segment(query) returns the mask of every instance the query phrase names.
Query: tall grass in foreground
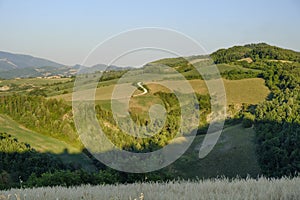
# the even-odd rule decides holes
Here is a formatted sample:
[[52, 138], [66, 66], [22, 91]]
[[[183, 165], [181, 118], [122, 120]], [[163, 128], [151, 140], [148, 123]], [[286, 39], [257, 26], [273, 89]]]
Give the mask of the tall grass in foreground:
[[231, 199], [235, 200], [242, 199], [242, 200], [249, 199], [277, 199], [286, 199], [290, 200], [295, 199], [300, 199], [300, 178], [288, 178], [274, 179], [261, 178], [257, 179], [239, 179], [231, 180], [225, 179], [203, 180], [193, 182], [189, 181], [177, 181], [165, 183], [139, 183], [124, 185], [107, 185], [91, 186], [87, 185], [78, 187], [65, 188], [65, 187], [50, 187], [27, 189], [12, 189], [8, 191], [0, 191], [0, 200], [9, 199], [28, 199], [32, 200], [39, 199], [48, 200], [52, 199], [56, 200], [60, 199], [69, 200], [75, 200], [79, 199], [94, 200], [116, 200], [123, 199], [131, 200], [138, 199], [136, 200], [163, 199], [167, 200], [180, 199], [190, 199], [194, 200], [201, 199]]

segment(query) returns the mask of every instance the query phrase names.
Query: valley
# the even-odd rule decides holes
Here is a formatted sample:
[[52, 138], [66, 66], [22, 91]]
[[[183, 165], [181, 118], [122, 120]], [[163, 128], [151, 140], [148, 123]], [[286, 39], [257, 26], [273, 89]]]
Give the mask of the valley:
[[[199, 149], [210, 122], [211, 100], [214, 96], [210, 96], [205, 82], [197, 71], [197, 67], [211, 67], [212, 63], [202, 56], [195, 56], [187, 59], [179, 58], [169, 58], [151, 62], [139, 69], [119, 68], [104, 72], [100, 71], [89, 71], [76, 77], [40, 77], [5, 79], [0, 79], [0, 132], [4, 134], [2, 152], [3, 158], [2, 175], [9, 176], [8, 183], [0, 186], [5, 189], [7, 186], [18, 187], [18, 176], [23, 176], [28, 187], [37, 186], [54, 186], [63, 182], [73, 185], [81, 184], [116, 183], [133, 183], [139, 181], [166, 181], [178, 178], [191, 180], [213, 178], [222, 176], [230, 178], [239, 177], [255, 177], [263, 175], [269, 177], [280, 177], [298, 171], [297, 135], [299, 128], [299, 105], [298, 101], [300, 58], [299, 53], [261, 43], [234, 47], [224, 50], [218, 50], [210, 55], [221, 75], [226, 94], [227, 104], [227, 112], [224, 129], [213, 151], [203, 159], [198, 158]], [[180, 87], [184, 84], [190, 84], [199, 104], [199, 118], [197, 134], [192, 144], [184, 154], [172, 164], [156, 172], [141, 174], [122, 173], [107, 167], [93, 157], [85, 148], [76, 130], [73, 116], [72, 103], [74, 84], [77, 78], [90, 77], [94, 79], [101, 76], [100, 81], [95, 87], [95, 112], [99, 124], [108, 138], [120, 149], [137, 153], [153, 152], [166, 146], [180, 128], [181, 106], [186, 106], [186, 102], [180, 105], [174, 91], [184, 96], [191, 92]], [[37, 170], [29, 163], [26, 167], [28, 174], [10, 171], [8, 160], [12, 155], [4, 149], [28, 152], [33, 155], [55, 160], [54, 164], [63, 161], [53, 170], [48, 172], [42, 167]], [[112, 103], [119, 109], [124, 109], [123, 98], [129, 99], [128, 113], [135, 124], [148, 127], [148, 129], [140, 129], [141, 135], [148, 130], [154, 130], [157, 125], [161, 126], [157, 134], [147, 138], [141, 138], [128, 134], [118, 126], [113, 116]], [[148, 110], [155, 104], [165, 107], [166, 119], [164, 125], [159, 121], [152, 122]], [[87, 82], [84, 90], [74, 94], [84, 99], [91, 90], [92, 82]], [[162, 73], [161, 64], [172, 68], [161, 78], [155, 78]], [[132, 88], [133, 94], [127, 94], [125, 89], [114, 95], [114, 89], [119, 88]], [[190, 133], [185, 133], [177, 142], [184, 143], [184, 137], [188, 137]], [[133, 132], [138, 131], [125, 123], [124, 127]], [[79, 180], [71, 183], [67, 182], [70, 176]], [[19, 160], [28, 154], [18, 153]], [[294, 163], [287, 168], [284, 165], [288, 162]], [[294, 159], [289, 161], [286, 155], [290, 155]], [[171, 70], [179, 71], [179, 76]], [[147, 78], [141, 80], [140, 74]], [[269, 52], [277, 56], [269, 56]], [[261, 57], [256, 57], [258, 51]], [[166, 87], [171, 85], [173, 90]], [[58, 176], [65, 177], [58, 180]], [[189, 124], [188, 119], [184, 123]]]

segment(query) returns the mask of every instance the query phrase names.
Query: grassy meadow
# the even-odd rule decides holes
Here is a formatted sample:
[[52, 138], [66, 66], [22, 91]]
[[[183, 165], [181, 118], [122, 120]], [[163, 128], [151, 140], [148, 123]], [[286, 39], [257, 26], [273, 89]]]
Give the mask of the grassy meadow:
[[218, 175], [224, 175], [228, 177], [234, 177], [237, 173], [242, 177], [247, 177], [248, 175], [255, 177], [261, 173], [260, 168], [257, 161], [257, 157], [255, 153], [255, 144], [254, 139], [255, 133], [253, 128], [243, 128], [241, 124], [238, 124], [224, 129], [214, 149], [203, 159], [199, 159], [198, 155], [200, 147], [204, 139], [204, 135], [197, 135], [189, 149], [176, 161], [171, 165], [174, 173], [183, 174], [187, 178], [199, 177], [200, 178], [209, 178]]

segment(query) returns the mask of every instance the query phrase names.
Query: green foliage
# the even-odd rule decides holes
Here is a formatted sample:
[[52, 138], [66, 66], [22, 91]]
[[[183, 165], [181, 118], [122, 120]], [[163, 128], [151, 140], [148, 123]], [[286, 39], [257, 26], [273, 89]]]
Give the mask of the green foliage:
[[[264, 174], [268, 176], [274, 176], [293, 175], [300, 170], [300, 152], [299, 147], [300, 137], [299, 139], [300, 131], [300, 102], [299, 98], [300, 94], [300, 53], [268, 45], [264, 43], [253, 44], [242, 46], [237, 46], [227, 49], [222, 49], [210, 55], [216, 63], [226, 63], [240, 65], [245, 68], [252, 69], [257, 69], [264, 70], [263, 73], [255, 72], [245, 72], [234, 70], [226, 71], [222, 72], [222, 76], [228, 79], [238, 79], [258, 76], [264, 78], [268, 87], [272, 92], [269, 96], [269, 100], [258, 105], [255, 112], [255, 116], [247, 112], [244, 114], [242, 123], [244, 127], [251, 127], [255, 121], [256, 138], [257, 142], [257, 153], [259, 157], [259, 163]], [[247, 57], [249, 61], [240, 60]]]
[[29, 144], [19, 142], [16, 138], [11, 137], [11, 136], [4, 133], [0, 133], [0, 187], [7, 188], [14, 185], [20, 181], [19, 179], [27, 180], [29, 176], [33, 173], [40, 175], [46, 172], [53, 172], [58, 169], [66, 169], [66, 166], [62, 164], [61, 160], [55, 158], [49, 154], [41, 154], [32, 149]]
[[31, 187], [54, 186], [62, 185], [65, 186], [76, 186], [84, 184], [96, 185], [103, 184], [128, 183], [132, 183], [140, 181], [162, 181], [169, 180], [174, 178], [165, 170], [163, 170], [156, 172], [141, 174], [136, 174], [126, 173], [104, 168], [101, 166], [102, 170], [95, 172], [90, 172], [82, 170], [74, 170], [75, 168], [70, 165], [64, 165], [61, 160], [51, 154], [45, 153], [39, 153], [33, 149], [28, 144], [19, 142], [18, 140], [4, 133], [0, 133], [0, 189], [6, 189], [12, 187]]
[[[95, 109], [102, 129], [106, 134], [109, 139], [117, 146], [123, 149], [136, 152], [149, 152], [154, 151], [168, 144], [169, 141], [175, 137], [178, 132], [181, 121], [180, 122], [181, 109], [179, 103], [175, 94], [162, 92], [158, 92], [153, 95], [160, 98], [167, 112], [165, 124], [158, 120], [151, 124], [150, 118], [142, 116], [137, 113], [130, 112], [132, 120], [139, 126], [143, 126], [148, 125], [148, 129], [143, 129], [141, 134], [146, 134], [152, 130], [156, 127], [163, 127], [157, 134], [147, 138], [140, 138], [133, 136], [127, 134], [120, 130], [117, 125], [115, 121], [111, 109], [106, 109], [97, 104]], [[209, 95], [197, 95], [198, 100], [200, 108], [199, 107], [200, 116], [199, 127], [203, 127], [207, 125], [206, 118], [210, 111], [210, 99]], [[137, 132], [130, 127], [131, 123], [125, 120], [121, 122], [123, 127], [128, 126], [126, 130], [132, 130], [133, 133]], [[187, 120], [185, 123], [189, 123]]]
[[50, 99], [45, 99], [44, 97], [38, 96], [12, 95], [10, 96], [6, 96], [0, 97], [0, 112], [8, 115], [26, 127], [46, 135], [49, 135], [56, 138], [61, 139], [71, 144], [76, 146], [80, 146], [80, 143], [77, 138], [78, 137], [75, 131], [74, 123], [72, 117], [72, 113], [71, 106], [65, 104], [62, 100]]
[[[168, 58], [159, 60], [148, 64], [144, 66], [144, 68], [145, 72], [158, 73], [168, 74], [169, 73], [173, 73], [171, 70], [171, 72], [167, 70], [162, 70], [162, 67], [160, 66], [165, 66], [170, 67], [176, 69], [176, 71], [182, 74], [187, 80], [196, 79], [202, 79], [202, 77], [194, 66], [190, 63], [189, 64], [188, 58], [179, 57], [177, 58]], [[196, 56], [194, 59], [197, 58]]]
[[[156, 126], [163, 127], [160, 132], [151, 137], [145, 138], [140, 138], [133, 136], [127, 134], [120, 130], [116, 124], [114, 120], [113, 115], [111, 110], [104, 109], [99, 105], [96, 106], [96, 111], [99, 122], [104, 131], [109, 139], [117, 146], [123, 149], [136, 152], [147, 152], [156, 150], [166, 145], [168, 141], [175, 137], [177, 133], [179, 126], [180, 107], [175, 94], [159, 92], [154, 95], [161, 97], [160, 98], [163, 102], [166, 109], [167, 113], [165, 124], [158, 120], [151, 124], [149, 120], [132, 113], [131, 112], [131, 116], [134, 122], [139, 125], [149, 125], [149, 128], [144, 130], [145, 132], [139, 134], [146, 134], [150, 130], [154, 129]], [[125, 117], [124, 121], [119, 122], [124, 126], [128, 126], [128, 130], [137, 131], [130, 128], [130, 123]], [[104, 125], [108, 123], [110, 124], [110, 126]]]
[[110, 173], [107, 171], [101, 171], [98, 173], [89, 173], [81, 170], [77, 171], [73, 171], [66, 170], [68, 171], [59, 171], [43, 173], [41, 176], [38, 176], [34, 173], [31, 175], [26, 183], [27, 188], [28, 187], [32, 187], [53, 186], [60, 186], [58, 185], [70, 187], [71, 186], [78, 186], [84, 184], [92, 184], [90, 185], [102, 184], [106, 183], [107, 184], [112, 184], [117, 183], [118, 179], [118, 177], [114, 174]]
[[264, 43], [261, 43], [257, 44], [253, 44], [242, 46], [235, 46], [231, 48], [227, 49], [221, 49], [211, 54], [212, 59], [214, 60], [216, 64], [221, 63], [229, 63], [245, 58], [250, 58], [254, 61], [258, 61], [264, 59], [285, 60], [297, 62], [300, 62], [300, 53], [290, 50], [288, 50], [273, 46]]
[[129, 71], [127, 70], [123, 70], [115, 71], [111, 70], [109, 71], [104, 71], [100, 79], [100, 81], [106, 81], [120, 78]]
[[175, 67], [181, 67], [183, 68], [188, 66], [189, 64], [188, 60], [187, 59], [182, 57], [177, 57], [179, 58], [168, 58], [159, 60], [151, 63], [152, 64], [166, 65], [166, 66], [174, 68]]
[[255, 116], [252, 114], [248, 112], [245, 112], [243, 118], [242, 124], [244, 128], [248, 128], [252, 127], [252, 124], [253, 126], [255, 120]]
[[39, 96], [47, 97], [47, 94], [45, 90], [41, 89], [34, 89], [28, 93], [30, 94], [28, 95]]
[[229, 63], [246, 57], [245, 55], [252, 50], [251, 49], [251, 48], [244, 46], [234, 46], [234, 47], [227, 49], [222, 49], [218, 50], [215, 52], [211, 54], [211, 58], [213, 59], [216, 64], [223, 63]]
[[248, 78], [254, 78], [259, 77], [257, 76], [261, 73], [250, 71], [245, 71], [239, 70], [233, 69], [235, 70], [226, 71], [222, 73], [221, 72], [222, 77], [223, 77], [230, 80], [236, 80]]
[[265, 175], [272, 176], [294, 175], [300, 171], [300, 114], [299, 116], [300, 110], [300, 68], [288, 63], [285, 63], [265, 72], [264, 77], [268, 86], [272, 91], [271, 99], [257, 106], [256, 113], [255, 112], [256, 118], [255, 129], [257, 133], [257, 141], [258, 145], [257, 150], [261, 167]]
[[163, 181], [170, 180], [174, 178], [167, 173], [162, 171], [158, 172], [154, 172], [142, 174], [134, 174], [115, 171], [115, 170], [108, 169], [106, 170], [101, 170], [98, 172], [93, 172], [93, 173], [80, 170], [73, 171], [67, 170], [59, 170], [52, 172], [47, 172], [40, 175], [39, 176], [33, 173], [24, 184], [27, 187], [32, 187], [55, 186], [68, 186], [66, 187], [75, 186], [79, 186], [84, 184], [95, 185], [109, 184], [124, 183], [133, 183], [142, 181], [145, 182]]
[[255, 44], [245, 45], [245, 47], [252, 49], [248, 54], [245, 54], [245, 57], [251, 57], [254, 61], [260, 59], [266, 59], [285, 60], [297, 62], [300, 62], [300, 53], [294, 51], [281, 48], [275, 46], [271, 46], [267, 44], [263, 43], [258, 43], [260, 44]]
[[[223, 77], [227, 79], [236, 79], [251, 78], [261, 76], [266, 80], [266, 85], [273, 91], [268, 100], [257, 106], [255, 112], [245, 112], [246, 108], [241, 108], [242, 112], [235, 114], [231, 125], [241, 121], [246, 130], [241, 127], [239, 131], [233, 134], [233, 139], [238, 140], [235, 144], [240, 151], [235, 150], [225, 143], [220, 144], [218, 154], [213, 154], [212, 162], [220, 157], [220, 153], [224, 153], [224, 149], [229, 148], [228, 157], [245, 149], [245, 145], [240, 145], [246, 136], [250, 138], [253, 124], [255, 125], [258, 159], [263, 173], [268, 176], [275, 176], [292, 175], [300, 170], [300, 127], [300, 105], [299, 98], [300, 72], [299, 53], [274, 47], [264, 44], [256, 44], [239, 47], [234, 47], [227, 50], [220, 50], [212, 54], [212, 58], [218, 63], [228, 63], [221, 66], [226, 70], [221, 71]], [[50, 154], [39, 154], [27, 144], [21, 143], [16, 139], [6, 134], [0, 134], [0, 188], [6, 188], [19, 182], [19, 177], [25, 180], [27, 187], [64, 185], [69, 186], [85, 184], [100, 184], [129, 183], [147, 180], [151, 181], [166, 180], [171, 177], [168, 173], [161, 172], [146, 174], [135, 174], [121, 173], [105, 168], [102, 163], [97, 163], [91, 154], [100, 172], [72, 171], [69, 166], [64, 165]], [[73, 122], [71, 107], [62, 101], [41, 97], [48, 95], [48, 86], [56, 93], [67, 93], [73, 80], [67, 83], [54, 83], [47, 85], [46, 89], [40, 88], [34, 88], [28, 85], [22, 89], [26, 90], [30, 89], [29, 96], [15, 95], [0, 97], [0, 112], [9, 116], [26, 127], [40, 133], [63, 140], [71, 144], [80, 146]], [[110, 109], [97, 105], [95, 109], [101, 126], [108, 137], [116, 146], [129, 151], [138, 152], [149, 152], [154, 151], [166, 145], [175, 135], [179, 129], [180, 117], [180, 106], [175, 95], [170, 93], [159, 92], [152, 94], [161, 99], [167, 113], [166, 121], [159, 133], [149, 138], [138, 138], [127, 134], [118, 129]], [[160, 68], [155, 68], [155, 65], [167, 65], [174, 68], [189, 79], [200, 78], [201, 76], [195, 75], [196, 69], [183, 58], [173, 58], [156, 61], [147, 66], [151, 72], [161, 73]], [[197, 95], [200, 107], [200, 118], [199, 127], [207, 127], [206, 117], [210, 110], [210, 97], [206, 95]], [[187, 166], [198, 170], [206, 165], [197, 164], [198, 160], [194, 161], [191, 156], [184, 156], [178, 161], [185, 170]], [[101, 79], [106, 84], [113, 83], [127, 71], [111, 71], [104, 73]], [[131, 116], [134, 122], [139, 125], [147, 125], [151, 122], [147, 118], [131, 111]], [[251, 152], [253, 144], [247, 140], [249, 149]], [[244, 58], [251, 58], [251, 62], [239, 60]], [[193, 146], [191, 154], [195, 156], [195, 146]], [[229, 167], [227, 173], [231, 174], [233, 168]], [[256, 174], [260, 171], [256, 168], [252, 174]], [[11, 84], [16, 92], [18, 87]], [[191, 170], [190, 176], [193, 176], [195, 172]], [[192, 159], [194, 166], [190, 166]], [[250, 160], [255, 159], [253, 154]], [[161, 125], [158, 120], [156, 125]]]

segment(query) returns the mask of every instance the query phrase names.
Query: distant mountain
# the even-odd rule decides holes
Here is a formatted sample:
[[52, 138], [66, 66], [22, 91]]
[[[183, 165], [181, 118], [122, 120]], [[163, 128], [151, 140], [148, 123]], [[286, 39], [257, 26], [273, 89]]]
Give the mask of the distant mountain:
[[[98, 64], [90, 67], [80, 66], [80, 68], [78, 68], [80, 74], [89, 73], [97, 72], [101, 71], [105, 71], [107, 68], [107, 66], [103, 64]], [[78, 66], [77, 64], [76, 66]]]
[[0, 51], [0, 71], [6, 71], [14, 69], [32, 68], [34, 67], [38, 68], [39, 67], [53, 67], [57, 68], [65, 66], [64, 65], [45, 59], [34, 57], [29, 55], [17, 54], [10, 53], [6, 52]]
[[127, 67], [122, 67], [112, 66], [108, 68], [103, 64], [95, 65], [91, 67], [87, 67], [80, 65], [68, 66], [61, 64], [45, 59], [34, 57], [29, 55], [17, 54], [0, 51], [0, 78], [4, 79], [19, 78], [37, 77], [62, 76], [72, 76], [76, 74], [80, 69], [80, 73], [92, 73], [96, 71], [113, 70], [123, 70], [130, 69]]
[[131, 67], [120, 67], [113, 65], [107, 67], [107, 65], [102, 64], [98, 64], [91, 67], [91, 68], [96, 70], [99, 71], [105, 71], [103, 70], [108, 71], [106, 70], [113, 71], [118, 71], [125, 70], [134, 69]]
[[80, 69], [79, 73], [91, 73], [95, 72], [110, 71], [118, 71], [134, 69], [135, 68], [129, 67], [120, 67], [112, 65], [112, 66], [107, 67], [107, 65], [103, 64], [98, 64], [90, 67], [86, 67], [78, 65], [74, 65], [76, 66], [72, 67], [79, 70]]
[[20, 78], [39, 77], [59, 76], [64, 76], [68, 77], [76, 74], [77, 72], [77, 70], [67, 66], [56, 68], [58, 67], [32, 67], [16, 69], [13, 69], [5, 71], [0, 71], [0, 78], [5, 79]]

